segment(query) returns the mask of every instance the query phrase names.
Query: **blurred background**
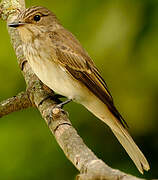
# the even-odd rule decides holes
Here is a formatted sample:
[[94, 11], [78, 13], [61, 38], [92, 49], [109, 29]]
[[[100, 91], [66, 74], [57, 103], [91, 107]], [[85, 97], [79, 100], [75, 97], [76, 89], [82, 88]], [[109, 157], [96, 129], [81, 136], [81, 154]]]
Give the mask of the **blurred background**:
[[[158, 0], [152, 0], [66, 0], [51, 0], [47, 1], [37, 0], [26, 0], [27, 7], [34, 5], [39, 5], [47, 7], [54, 12], [61, 21], [64, 26], [77, 36], [83, 46], [88, 52], [100, 70], [112, 94], [117, 107], [130, 126], [129, 131], [147, 158], [151, 167], [150, 172], [145, 172], [144, 176], [140, 175], [133, 163], [106, 125], [96, 118], [80, 105], [71, 103], [64, 108], [69, 112], [70, 118], [74, 126], [87, 145], [94, 151], [96, 155], [112, 167], [140, 177], [153, 178], [158, 178], [158, 129], [158, 61]], [[58, 179], [73, 180], [78, 172], [70, 162], [66, 158], [64, 154], [56, 142], [49, 129], [37, 110], [33, 109], [29, 109], [14, 113], [0, 119], [0, 179], [5, 180], [35, 180]], [[0, 21], [1, 32], [0, 37], [2, 44], [0, 50], [0, 101], [13, 96], [25, 89], [25, 83], [17, 63], [15, 54], [11, 46], [5, 23]]]

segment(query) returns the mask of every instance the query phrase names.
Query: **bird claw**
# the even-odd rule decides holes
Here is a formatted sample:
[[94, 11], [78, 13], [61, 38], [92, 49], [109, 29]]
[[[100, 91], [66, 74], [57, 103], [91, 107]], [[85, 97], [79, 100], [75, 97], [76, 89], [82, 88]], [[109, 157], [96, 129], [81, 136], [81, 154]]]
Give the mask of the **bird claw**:
[[53, 118], [53, 114], [56, 115], [60, 112], [61, 112], [65, 113], [66, 112], [62, 109], [64, 105], [65, 105], [72, 101], [72, 99], [69, 99], [56, 105], [51, 109], [49, 115], [50, 113], [50, 117], [48, 121], [48, 126], [52, 125], [51, 124], [51, 122]]

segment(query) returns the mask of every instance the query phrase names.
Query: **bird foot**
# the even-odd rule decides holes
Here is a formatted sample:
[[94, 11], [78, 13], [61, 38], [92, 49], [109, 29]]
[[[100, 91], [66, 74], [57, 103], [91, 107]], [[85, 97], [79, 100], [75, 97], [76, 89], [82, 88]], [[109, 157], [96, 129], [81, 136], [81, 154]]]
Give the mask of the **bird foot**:
[[54, 108], [50, 110], [50, 118], [48, 122], [48, 126], [52, 125], [51, 124], [51, 120], [53, 119], [53, 114], [57, 115], [59, 112], [66, 112], [62, 109], [64, 106], [65, 105], [72, 101], [72, 99], [67, 99], [67, 100], [58, 104], [54, 107], [52, 107]]

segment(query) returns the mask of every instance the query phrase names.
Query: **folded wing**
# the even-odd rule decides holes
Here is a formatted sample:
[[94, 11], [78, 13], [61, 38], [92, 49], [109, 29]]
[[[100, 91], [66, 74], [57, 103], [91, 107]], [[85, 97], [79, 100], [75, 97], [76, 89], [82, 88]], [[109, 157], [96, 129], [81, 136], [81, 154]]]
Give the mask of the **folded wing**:
[[123, 126], [124, 127], [128, 127], [127, 124], [114, 105], [112, 97], [108, 89], [106, 84], [95, 65], [87, 53], [82, 47], [75, 37], [69, 32], [64, 29], [61, 29], [57, 31], [50, 32], [50, 36], [56, 53], [58, 63], [65, 67], [65, 68], [74, 78], [82, 83], [105, 104], [106, 104], [108, 108], [111, 112], [116, 118]]

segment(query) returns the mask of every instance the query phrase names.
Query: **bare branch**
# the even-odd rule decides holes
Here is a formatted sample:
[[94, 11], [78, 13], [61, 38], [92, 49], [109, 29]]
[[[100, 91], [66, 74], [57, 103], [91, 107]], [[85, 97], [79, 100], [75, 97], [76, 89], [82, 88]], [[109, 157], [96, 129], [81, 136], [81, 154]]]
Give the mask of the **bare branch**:
[[18, 94], [18, 95], [8, 99], [1, 102], [0, 103], [0, 118], [13, 112], [18, 111], [22, 109], [24, 109], [32, 106], [32, 105], [27, 92], [22, 92]]
[[[124, 173], [118, 170], [113, 169], [106, 165], [102, 160], [98, 159], [90, 149], [85, 145], [83, 141], [79, 136], [76, 131], [72, 126], [68, 118], [68, 114], [64, 111], [55, 107], [56, 101], [49, 98], [53, 93], [50, 89], [45, 87], [32, 71], [23, 54], [23, 52], [20, 38], [16, 30], [8, 28], [11, 37], [12, 43], [16, 53], [20, 67], [21, 67], [27, 86], [27, 92], [29, 92], [29, 98], [32, 103], [38, 108], [42, 116], [45, 120], [54, 136], [67, 157], [81, 173], [77, 177], [78, 180], [92, 180], [96, 179], [101, 180], [139, 180], [141, 179]], [[24, 9], [24, 0], [3, 0], [0, 7], [1, 17], [8, 22], [16, 18], [18, 12], [16, 8], [20, 9]]]

